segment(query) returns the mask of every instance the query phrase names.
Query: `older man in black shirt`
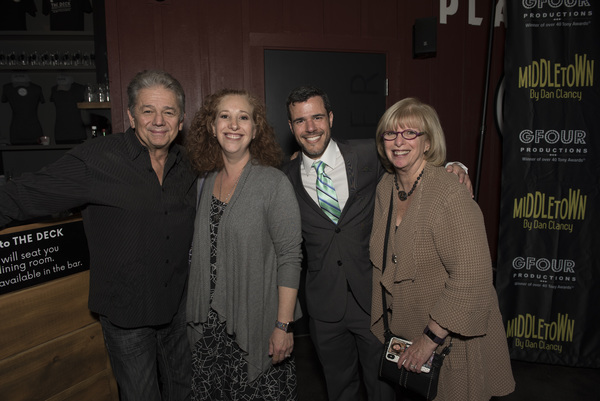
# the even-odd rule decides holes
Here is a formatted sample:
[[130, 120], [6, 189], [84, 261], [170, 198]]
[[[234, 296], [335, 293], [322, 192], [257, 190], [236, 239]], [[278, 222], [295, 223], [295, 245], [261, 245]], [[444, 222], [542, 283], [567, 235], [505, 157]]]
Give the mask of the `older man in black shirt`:
[[114, 373], [118, 383], [122, 400], [162, 400], [177, 400], [189, 399], [191, 358], [185, 330], [184, 296], [188, 271], [188, 256], [193, 232], [196, 192], [196, 177], [184, 157], [182, 147], [173, 143], [183, 125], [185, 98], [181, 84], [168, 74], [156, 71], [146, 71], [136, 75], [128, 87], [128, 111], [131, 127], [126, 132], [92, 140], [73, 149], [56, 162], [33, 174], [25, 174], [0, 188], [0, 227], [14, 220], [21, 220], [84, 206], [82, 213], [90, 254], [90, 282], [89, 309], [99, 314]]

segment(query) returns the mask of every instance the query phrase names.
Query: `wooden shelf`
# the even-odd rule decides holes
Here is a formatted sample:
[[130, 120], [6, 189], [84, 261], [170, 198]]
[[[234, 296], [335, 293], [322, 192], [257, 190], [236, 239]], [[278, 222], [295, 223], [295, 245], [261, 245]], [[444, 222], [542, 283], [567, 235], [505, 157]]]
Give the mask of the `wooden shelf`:
[[111, 103], [109, 102], [80, 102], [76, 104], [79, 109], [110, 109], [111, 107]]
[[94, 33], [86, 31], [2, 31], [0, 34], [0, 38], [5, 41], [8, 40], [24, 40], [47, 41], [65, 40], [82, 41], [94, 41]]
[[25, 151], [36, 150], [53, 150], [72, 149], [79, 144], [60, 144], [58, 145], [0, 145], [0, 152], [13, 151], [20, 151], [27, 150]]
[[0, 71], [28, 72], [45, 72], [68, 71], [74, 72], [78, 71], [85, 72], [92, 72], [96, 70], [96, 66], [64, 66], [56, 65], [58, 66], [24, 65], [0, 65]]

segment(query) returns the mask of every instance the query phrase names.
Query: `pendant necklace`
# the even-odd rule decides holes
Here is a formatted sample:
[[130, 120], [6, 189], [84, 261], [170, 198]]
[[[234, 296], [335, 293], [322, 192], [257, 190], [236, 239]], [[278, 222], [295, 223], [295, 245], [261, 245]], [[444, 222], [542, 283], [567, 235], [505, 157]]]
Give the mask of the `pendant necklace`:
[[424, 170], [425, 169], [423, 169], [414, 183], [410, 191], [407, 193], [404, 191], [399, 189], [399, 186], [396, 173], [395, 175], [394, 173], [394, 183], [396, 188], [398, 192], [398, 197], [400, 201], [406, 201], [408, 198], [414, 191], [417, 185], [423, 174]]
[[[234, 184], [234, 185], [225, 198], [222, 202], [225, 203], [227, 203], [231, 195], [234, 191], [241, 177], [243, 170], [242, 170], [236, 180]], [[221, 197], [221, 193], [223, 182], [223, 177], [224, 173], [222, 172], [221, 171], [220, 183], [219, 194], [219, 198], [222, 199]]]

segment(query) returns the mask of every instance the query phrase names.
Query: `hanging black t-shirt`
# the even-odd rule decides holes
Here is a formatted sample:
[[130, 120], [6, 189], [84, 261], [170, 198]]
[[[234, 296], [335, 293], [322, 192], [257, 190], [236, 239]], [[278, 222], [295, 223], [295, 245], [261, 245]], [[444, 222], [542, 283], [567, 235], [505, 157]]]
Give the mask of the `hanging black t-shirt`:
[[17, 1], [13, 0], [0, 0], [0, 30], [27, 30], [26, 23], [26, 13], [34, 17], [36, 16], [37, 8], [33, 0], [21, 0]]
[[50, 29], [53, 31], [80, 31], [84, 30], [84, 13], [91, 13], [93, 10], [89, 0], [43, 0], [42, 11], [44, 15], [50, 15]]
[[51, 96], [50, 101], [55, 103], [56, 115], [54, 136], [56, 144], [67, 143], [79, 143], [84, 141], [87, 137], [85, 127], [82, 120], [81, 112], [77, 107], [77, 102], [83, 102], [84, 96], [85, 86], [78, 83], [72, 83], [68, 90], [59, 89], [59, 85], [56, 85], [51, 88]]
[[10, 138], [11, 144], [16, 145], [38, 144], [38, 140], [43, 134], [42, 128], [38, 118], [38, 105], [44, 102], [42, 89], [39, 85], [32, 83], [25, 85], [20, 84], [15, 86], [11, 83], [6, 83], [3, 88], [2, 102], [8, 102], [12, 109], [12, 118], [10, 128]]

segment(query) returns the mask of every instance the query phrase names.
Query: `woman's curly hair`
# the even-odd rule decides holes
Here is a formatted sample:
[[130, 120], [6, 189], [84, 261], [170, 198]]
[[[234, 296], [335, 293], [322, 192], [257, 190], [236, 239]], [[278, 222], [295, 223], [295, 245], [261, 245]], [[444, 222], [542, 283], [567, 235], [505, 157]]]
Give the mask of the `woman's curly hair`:
[[256, 134], [249, 147], [251, 158], [254, 162], [263, 165], [277, 167], [281, 165], [283, 153], [276, 140], [274, 130], [268, 123], [266, 116], [266, 109], [262, 102], [244, 90], [224, 89], [210, 95], [205, 99], [202, 108], [195, 114], [185, 139], [185, 145], [193, 168], [200, 174], [215, 170], [220, 170], [224, 164], [221, 148], [213, 132], [213, 124], [217, 116], [217, 109], [224, 96], [233, 95], [245, 96], [248, 100], [253, 109], [252, 118], [256, 128]]

